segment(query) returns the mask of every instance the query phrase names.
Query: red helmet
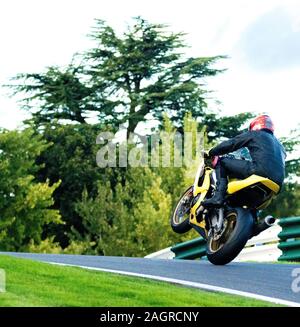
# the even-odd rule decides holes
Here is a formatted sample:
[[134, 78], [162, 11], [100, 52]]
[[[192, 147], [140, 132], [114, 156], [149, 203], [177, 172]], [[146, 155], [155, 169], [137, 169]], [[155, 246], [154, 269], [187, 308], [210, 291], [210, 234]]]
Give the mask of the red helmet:
[[266, 129], [272, 132], [274, 132], [274, 125], [271, 119], [268, 115], [261, 115], [257, 117], [256, 117], [250, 124], [249, 130], [254, 131], [264, 129]]

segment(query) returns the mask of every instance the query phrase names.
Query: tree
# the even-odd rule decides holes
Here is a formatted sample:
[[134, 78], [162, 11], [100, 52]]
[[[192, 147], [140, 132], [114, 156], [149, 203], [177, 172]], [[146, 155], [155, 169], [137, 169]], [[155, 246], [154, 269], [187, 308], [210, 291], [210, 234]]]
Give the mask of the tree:
[[162, 122], [163, 113], [167, 112], [176, 126], [182, 126], [184, 117], [187, 112], [191, 112], [193, 117], [201, 117], [207, 105], [205, 99], [204, 78], [214, 76], [221, 71], [212, 66], [222, 56], [186, 58], [182, 53], [184, 46], [182, 33], [168, 33], [165, 25], [157, 24], [152, 24], [139, 17], [134, 20], [134, 24], [121, 36], [117, 36], [114, 30], [103, 21], [98, 19], [91, 37], [96, 43], [96, 47], [86, 52], [81, 63], [73, 63], [65, 69], [50, 67], [45, 73], [37, 74], [21, 74], [15, 77], [15, 84], [11, 85], [17, 93], [24, 93], [30, 96], [24, 97], [23, 108], [31, 110], [38, 125], [53, 119], [65, 119], [84, 123], [89, 113], [97, 111], [100, 123], [110, 124], [117, 127], [121, 124], [127, 123], [127, 135], [135, 130], [139, 122], [149, 119], [155, 119]]
[[51, 124], [46, 124], [44, 129], [37, 132], [51, 145], [41, 152], [38, 158], [38, 163], [43, 165], [36, 173], [37, 178], [40, 182], [44, 182], [48, 180], [53, 184], [61, 179], [61, 184], [55, 191], [53, 195], [55, 202], [53, 207], [59, 211], [65, 224], [49, 226], [47, 233], [56, 235], [55, 241], [58, 241], [63, 247], [67, 246], [69, 242], [69, 238], [68, 234], [72, 229], [76, 229], [79, 233], [84, 233], [81, 219], [75, 210], [75, 203], [81, 199], [83, 190], [86, 189], [91, 197], [97, 193], [97, 186], [100, 181], [104, 183], [111, 177], [98, 167], [96, 163], [96, 155], [99, 146], [96, 143], [96, 138], [98, 134], [102, 129], [101, 125], [77, 124], [62, 125], [53, 123]]
[[99, 183], [97, 196], [93, 198], [84, 190], [82, 200], [77, 203], [76, 209], [81, 217], [86, 231], [84, 235], [74, 234], [73, 242], [85, 249], [83, 253], [107, 255], [128, 256], [143, 256], [152, 252], [168, 246], [181, 240], [195, 236], [191, 233], [182, 237], [174, 233], [169, 226], [169, 219], [172, 208], [171, 203], [171, 195], [164, 192], [162, 188], [162, 182], [161, 178], [148, 168], [131, 168], [126, 171], [126, 177], [123, 185], [120, 181], [113, 189], [111, 183], [103, 184]]
[[206, 126], [207, 137], [209, 141], [218, 140], [224, 138], [230, 138], [234, 137], [242, 132], [245, 124], [249, 122], [249, 120], [255, 116], [252, 112], [246, 112], [232, 116], [222, 116], [216, 113], [207, 113], [200, 122]]
[[297, 183], [293, 183], [286, 181], [283, 186], [283, 189], [279, 195], [274, 199], [269, 207], [264, 212], [265, 215], [270, 214], [277, 218], [294, 217], [300, 215], [300, 203], [299, 199], [300, 195], [300, 185]]
[[266, 212], [280, 218], [285, 217], [296, 216], [300, 215], [300, 203], [299, 199], [300, 191], [299, 179], [300, 175], [300, 165], [299, 148], [300, 142], [299, 127], [297, 130], [291, 131], [289, 137], [285, 137], [281, 139], [281, 141], [285, 148], [287, 153], [286, 168], [286, 176], [283, 187], [281, 192], [275, 199], [267, 209]]
[[20, 74], [13, 78], [14, 81], [22, 81], [22, 84], [13, 84], [9, 86], [15, 89], [15, 93], [28, 94], [22, 101], [24, 108], [31, 111], [35, 123], [39, 125], [56, 120], [60, 120], [75, 121], [81, 123], [86, 123], [86, 117], [91, 112], [99, 109], [90, 103], [90, 95], [94, 92], [93, 87], [90, 87], [81, 80], [80, 67], [76, 67], [72, 64], [62, 70], [57, 67], [49, 67], [45, 73], [34, 73]]
[[[77, 203], [76, 209], [82, 218], [86, 233], [81, 238], [82, 242], [92, 245], [87, 249], [87, 253], [94, 253], [106, 255], [121, 255], [134, 256], [138, 255], [138, 245], [136, 224], [138, 224], [137, 218], [134, 213], [134, 209], [143, 199], [143, 191], [148, 189], [152, 185], [154, 176], [150, 169], [138, 168], [133, 168], [126, 171], [124, 182], [120, 181], [113, 188], [110, 182], [98, 184], [98, 191], [96, 197], [91, 197], [85, 189], [82, 200]], [[75, 234], [77, 241], [80, 240], [80, 236]], [[152, 219], [145, 216], [144, 219]]]
[[210, 57], [185, 58], [181, 52], [184, 46], [182, 33], [167, 33], [165, 25], [157, 24], [152, 24], [137, 16], [134, 23], [122, 37], [118, 37], [114, 30], [102, 20], [97, 20], [97, 24], [91, 36], [97, 42], [97, 46], [86, 54], [89, 65], [88, 72], [96, 86], [95, 100], [99, 105], [100, 118], [108, 122], [117, 121], [121, 123], [128, 122], [128, 134], [134, 131], [139, 122], [144, 121], [149, 115], [161, 121], [163, 113], [167, 112], [175, 124], [181, 126], [186, 113], [191, 112], [193, 117], [201, 116], [206, 106], [204, 89], [200, 86], [206, 76], [214, 76], [221, 71], [211, 67], [222, 56]]
[[[84, 253], [130, 256], [142, 256], [180, 241], [195, 237], [195, 233], [189, 233], [183, 236], [175, 234], [171, 229], [169, 223], [170, 215], [174, 205], [183, 191], [191, 182], [186, 180], [185, 174], [187, 167], [171, 167], [166, 168], [162, 167], [130, 167], [116, 175], [116, 169], [113, 169], [113, 178], [109, 178], [112, 172], [107, 169], [104, 173], [108, 182], [99, 182], [97, 194], [91, 194], [85, 189], [82, 198], [76, 205], [76, 210], [81, 218], [86, 233], [80, 235], [75, 232], [71, 238], [72, 242], [85, 249]], [[169, 119], [165, 117], [163, 126], [165, 131], [171, 134], [171, 149], [174, 149], [173, 145], [175, 129]], [[197, 133], [197, 123], [188, 115], [185, 120], [185, 131]], [[156, 149], [158, 156], [162, 157], [161, 144]], [[174, 158], [174, 152], [171, 150], [170, 157]]]
[[23, 131], [1, 131], [0, 136], [0, 210], [1, 214], [0, 225], [0, 245], [2, 250], [13, 251], [26, 250], [31, 241], [37, 244], [41, 242], [45, 225], [50, 223], [57, 224], [61, 223], [59, 211], [52, 209], [53, 201], [52, 194], [58, 186], [60, 182], [58, 181], [50, 186], [48, 180], [41, 184], [35, 180], [34, 175], [39, 168], [35, 161], [38, 155], [49, 146], [39, 137], [34, 135], [32, 130], [28, 129]]
[[295, 182], [295, 178], [296, 178], [300, 176], [300, 160], [299, 151], [300, 141], [300, 137], [299, 126], [298, 129], [296, 129], [291, 131], [289, 136], [287, 137], [282, 137], [281, 141], [287, 153], [286, 168], [286, 178], [287, 176], [289, 182]]

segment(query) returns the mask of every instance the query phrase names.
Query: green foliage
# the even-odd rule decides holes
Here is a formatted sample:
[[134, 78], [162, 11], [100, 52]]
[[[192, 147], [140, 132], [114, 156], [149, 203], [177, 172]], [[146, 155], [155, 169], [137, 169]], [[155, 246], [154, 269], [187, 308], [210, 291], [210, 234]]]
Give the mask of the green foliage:
[[39, 243], [38, 244], [31, 240], [27, 246], [23, 249], [27, 252], [34, 253], [40, 253], [67, 254], [77, 254], [88, 253], [88, 250], [92, 247], [90, 246], [94, 245], [86, 241], [71, 241], [69, 245], [63, 249], [62, 248], [59, 243], [54, 240], [56, 236], [54, 236], [46, 238]]
[[139, 122], [146, 119], [146, 115], [150, 114], [162, 122], [163, 112], [168, 112], [173, 122], [182, 127], [184, 115], [190, 111], [195, 118], [203, 114], [203, 109], [207, 106], [204, 98], [205, 92], [199, 85], [202, 78], [216, 75], [220, 70], [215, 69], [211, 66], [221, 57], [193, 58], [185, 59], [181, 52], [184, 46], [182, 33], [170, 33], [166, 31], [166, 26], [161, 24], [152, 24], [139, 17], [122, 37], [117, 36], [114, 30], [102, 20], [97, 20], [97, 24], [91, 36], [96, 42], [96, 47], [86, 53], [89, 65], [88, 70], [90, 75], [97, 86], [96, 101], [102, 104], [100, 117], [108, 121], [128, 122], [128, 132], [133, 132]]
[[93, 92], [93, 88], [85, 84], [81, 79], [80, 68], [75, 67], [71, 64], [65, 69], [60, 70], [58, 67], [51, 67], [44, 73], [39, 74], [35, 73], [19, 74], [12, 81], [22, 81], [21, 85], [16, 83], [12, 85], [16, 93], [20, 93], [28, 95], [23, 100], [23, 107], [32, 112], [33, 120], [39, 125], [50, 122], [54, 119], [60, 120], [75, 121], [81, 123], [85, 123], [86, 116], [92, 112], [98, 110], [90, 101], [89, 97]]
[[264, 214], [271, 214], [275, 217], [279, 218], [300, 216], [300, 185], [297, 183], [286, 182], [283, 187], [282, 192], [273, 200], [271, 204], [264, 212]]
[[215, 141], [221, 138], [231, 138], [241, 133], [243, 128], [245, 128], [245, 124], [249, 122], [250, 119], [254, 117], [254, 114], [249, 112], [246, 112], [232, 116], [221, 116], [215, 113], [210, 113], [205, 115], [201, 123], [206, 126], [207, 136], [210, 141]]
[[[193, 232], [183, 236], [179, 236], [172, 231], [169, 224], [170, 214], [179, 196], [187, 185], [185, 178], [186, 167], [176, 167], [142, 168], [129, 167], [117, 177], [118, 182], [114, 185], [109, 181], [105, 183], [98, 183], [98, 194], [94, 197], [85, 190], [81, 201], [76, 204], [76, 209], [81, 218], [85, 231], [84, 237], [75, 232], [74, 237], [82, 243], [92, 245], [83, 253], [92, 253], [108, 255], [137, 256], [142, 256], [170, 245], [177, 242], [195, 237]], [[169, 119], [165, 116], [165, 131], [170, 133], [170, 143], [174, 143], [175, 130]], [[186, 120], [186, 131], [197, 132], [197, 123], [189, 116]], [[156, 149], [161, 160], [162, 155], [161, 146]], [[174, 156], [174, 150], [170, 152], [171, 163]], [[110, 173], [106, 172], [107, 178]]]
[[[82, 218], [84, 226], [87, 232], [81, 240], [82, 244], [91, 244], [91, 246], [85, 253], [109, 255], [132, 256], [143, 256], [151, 252], [155, 251], [186, 238], [181, 238], [170, 230], [169, 219], [172, 207], [171, 204], [171, 195], [164, 192], [161, 186], [162, 184], [161, 178], [154, 173], [148, 168], [131, 168], [126, 173], [125, 185], [118, 183], [113, 191], [109, 183], [105, 185], [99, 184], [98, 193], [93, 200], [85, 190], [82, 201], [78, 202], [76, 208]], [[191, 233], [188, 237], [196, 236]]]
[[167, 115], [164, 115], [164, 119], [162, 129], [160, 135], [161, 140], [166, 144], [170, 144], [169, 162], [169, 166], [165, 167], [162, 165], [166, 151], [162, 144], [159, 144], [153, 152], [151, 156], [158, 156], [160, 163], [159, 167], [153, 167], [152, 169], [155, 174], [161, 178], [160, 186], [165, 193], [171, 196], [171, 208], [174, 206], [178, 196], [184, 189], [186, 187], [184, 178], [185, 176], [185, 165], [183, 161], [181, 166], [178, 167], [174, 166], [174, 158], [176, 154], [181, 155], [183, 154], [181, 150], [176, 148], [175, 144], [176, 130], [170, 119]]
[[60, 247], [59, 243], [54, 241], [55, 236], [51, 236], [53, 237], [47, 238], [36, 244], [32, 239], [27, 246], [26, 251], [30, 252], [31, 253], [48, 253], [58, 254], [63, 252], [61, 247]]
[[144, 191], [142, 201], [136, 204], [136, 206], [133, 211], [133, 214], [136, 220], [135, 227], [137, 246], [136, 255], [145, 255], [167, 247], [174, 242], [177, 237], [170, 228], [169, 219], [171, 212], [171, 198], [170, 194], [166, 194], [162, 189], [162, 183], [160, 177], [153, 180], [151, 187]]
[[281, 217], [300, 216], [300, 187], [299, 183], [300, 173], [300, 161], [299, 150], [300, 140], [299, 129], [296, 130], [291, 131], [290, 135], [281, 139], [281, 141], [284, 146], [287, 153], [286, 166], [286, 178], [281, 192], [271, 204], [267, 209], [266, 212], [274, 215], [277, 217]]
[[300, 157], [299, 153], [300, 149], [300, 130], [298, 127], [298, 129], [291, 131], [290, 135], [281, 139], [282, 144], [283, 144], [288, 155], [286, 162], [286, 174], [288, 178], [288, 179], [290, 183], [292, 179], [296, 177], [300, 177]]
[[44, 151], [40, 154], [38, 160], [43, 166], [36, 174], [39, 181], [43, 182], [47, 180], [54, 184], [61, 179], [61, 185], [54, 191], [55, 208], [61, 212], [62, 220], [66, 223], [62, 225], [57, 224], [49, 226], [47, 233], [56, 234], [56, 240], [65, 248], [69, 243], [69, 239], [68, 234], [72, 228], [82, 233], [84, 232], [81, 220], [75, 210], [75, 204], [81, 197], [85, 187], [92, 197], [96, 194], [99, 181], [105, 180], [104, 173], [96, 164], [96, 154], [99, 146], [96, 143], [96, 138], [101, 130], [101, 126], [97, 125], [79, 124], [71, 125], [47, 124], [41, 133], [44, 139], [51, 145]]
[[34, 178], [34, 174], [40, 167], [34, 163], [38, 155], [47, 148], [46, 144], [40, 137], [34, 136], [32, 130], [28, 129], [21, 132], [17, 131], [1, 131], [0, 136], [0, 210], [1, 214], [0, 225], [0, 245], [2, 250], [22, 250], [31, 241], [41, 243], [42, 232], [45, 225], [51, 223], [58, 224], [61, 222], [59, 212], [51, 208], [54, 202], [52, 198], [52, 194], [59, 185], [59, 181], [50, 186], [48, 181], [39, 184]]

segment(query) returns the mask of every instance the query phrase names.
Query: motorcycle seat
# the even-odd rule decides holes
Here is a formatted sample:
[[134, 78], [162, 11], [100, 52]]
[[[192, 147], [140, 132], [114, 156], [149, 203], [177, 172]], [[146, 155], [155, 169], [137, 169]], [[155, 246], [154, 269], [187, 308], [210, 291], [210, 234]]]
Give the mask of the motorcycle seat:
[[276, 183], [269, 179], [268, 178], [256, 175], [252, 175], [247, 178], [242, 180], [238, 180], [230, 181], [228, 184], [228, 191], [227, 189], [228, 194], [232, 194], [243, 189], [252, 185], [260, 183], [267, 187], [268, 189], [276, 194], [280, 191], [280, 186]]

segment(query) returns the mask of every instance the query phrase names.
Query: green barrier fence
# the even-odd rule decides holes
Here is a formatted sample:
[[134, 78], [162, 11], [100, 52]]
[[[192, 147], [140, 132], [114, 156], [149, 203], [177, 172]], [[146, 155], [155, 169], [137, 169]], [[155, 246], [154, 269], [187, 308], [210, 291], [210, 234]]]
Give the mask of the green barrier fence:
[[[283, 261], [300, 261], [300, 217], [292, 217], [288, 218], [283, 218], [279, 220], [279, 224], [282, 228], [282, 230], [278, 236], [280, 238], [280, 242], [277, 247], [282, 251], [282, 255], [280, 256], [278, 260]], [[206, 241], [201, 237], [192, 240], [177, 244], [171, 247], [171, 251], [175, 253], [175, 259], [198, 259], [206, 255]]]
[[177, 244], [172, 247], [171, 246], [171, 251], [175, 253], [175, 259], [196, 259], [201, 258], [201, 257], [206, 255], [206, 242], [202, 237], [198, 237], [198, 238], [192, 240]]
[[283, 218], [279, 220], [279, 224], [282, 228], [282, 230], [279, 234], [280, 242], [278, 248], [282, 251], [282, 255], [277, 259], [280, 261], [300, 261], [300, 217], [291, 217], [289, 218]]

